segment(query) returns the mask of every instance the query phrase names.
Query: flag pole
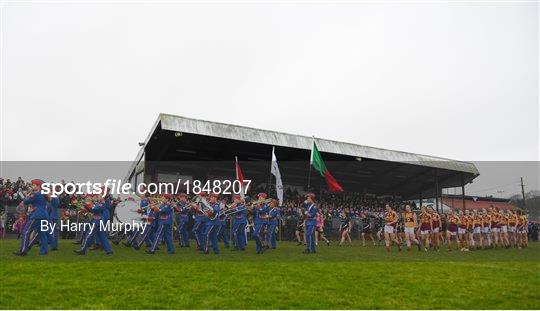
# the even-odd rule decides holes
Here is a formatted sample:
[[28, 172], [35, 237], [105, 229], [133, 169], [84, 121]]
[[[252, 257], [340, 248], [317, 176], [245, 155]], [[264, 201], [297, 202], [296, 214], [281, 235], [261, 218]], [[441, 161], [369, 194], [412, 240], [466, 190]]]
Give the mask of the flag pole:
[[[272, 181], [272, 175], [271, 171], [272, 167], [272, 159], [271, 157], [270, 166], [270, 170], [268, 177], [268, 181], [266, 187], [266, 192], [270, 197], [270, 185]], [[272, 155], [274, 152], [274, 150], [275, 146], [273, 146], [272, 151]]]
[[307, 191], [309, 192], [310, 187], [311, 175], [311, 164], [310, 162], [308, 176]]
[[314, 135], [313, 137], [312, 135], [312, 141], [311, 150], [309, 166], [308, 177], [307, 189], [308, 193], [310, 191], [311, 175], [312, 166], [313, 160], [313, 147], [315, 139]]

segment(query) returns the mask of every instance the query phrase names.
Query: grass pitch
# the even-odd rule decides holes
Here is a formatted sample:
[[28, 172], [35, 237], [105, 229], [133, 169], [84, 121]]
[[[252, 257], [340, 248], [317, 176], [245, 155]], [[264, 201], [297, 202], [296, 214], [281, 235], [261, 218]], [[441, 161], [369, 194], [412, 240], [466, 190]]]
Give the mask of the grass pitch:
[[391, 253], [386, 253], [383, 247], [364, 247], [357, 245], [351, 247], [319, 246], [317, 254], [302, 254], [303, 247], [289, 242], [280, 243], [277, 250], [270, 250], [261, 256], [254, 253], [254, 243], [250, 242], [247, 252], [232, 252], [222, 247], [219, 255], [201, 255], [193, 249], [177, 248], [177, 254], [168, 255], [163, 248], [152, 256], [120, 245], [114, 247], [114, 255], [106, 257], [102, 251], [91, 251], [85, 256], [77, 256], [72, 251], [78, 247], [69, 241], [61, 241], [60, 250], [41, 257], [35, 247], [27, 257], [17, 257], [11, 254], [18, 249], [19, 240], [0, 240], [0, 309], [540, 309], [540, 244], [534, 243], [526, 249], [498, 249], [470, 252], [399, 252], [394, 248]]

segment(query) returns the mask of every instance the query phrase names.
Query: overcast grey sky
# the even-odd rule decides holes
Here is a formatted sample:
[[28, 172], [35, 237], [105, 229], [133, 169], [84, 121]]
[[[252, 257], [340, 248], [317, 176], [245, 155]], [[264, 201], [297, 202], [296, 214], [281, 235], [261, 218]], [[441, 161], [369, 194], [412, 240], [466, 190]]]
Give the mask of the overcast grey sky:
[[4, 3], [2, 14], [2, 160], [133, 160], [138, 150], [138, 142], [143, 141], [160, 112], [351, 142], [366, 145], [469, 161], [486, 160], [539, 160], [538, 63], [538, 2], [502, 3], [412, 3], [250, 3], [115, 3], [72, 3]]

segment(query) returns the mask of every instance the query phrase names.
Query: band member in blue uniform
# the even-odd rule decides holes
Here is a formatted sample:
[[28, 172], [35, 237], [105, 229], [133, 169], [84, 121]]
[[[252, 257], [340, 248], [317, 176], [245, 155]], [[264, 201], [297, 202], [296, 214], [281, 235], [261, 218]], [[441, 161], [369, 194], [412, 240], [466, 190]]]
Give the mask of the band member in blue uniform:
[[141, 248], [145, 242], [149, 248], [154, 240], [154, 233], [157, 227], [157, 214], [151, 206], [151, 201], [149, 197], [145, 202], [141, 201], [141, 209], [144, 213], [143, 220], [148, 224], [145, 228], [135, 239], [132, 243], [133, 248], [137, 250]]
[[74, 252], [80, 255], [84, 255], [92, 239], [95, 237], [102, 247], [108, 256], [113, 253], [107, 237], [105, 229], [102, 227], [106, 225], [103, 215], [105, 212], [106, 207], [104, 199], [97, 199], [90, 211], [93, 215], [92, 223], [91, 221], [92, 226], [90, 230], [85, 237], [81, 246], [80, 250], [75, 250]]
[[[138, 228], [136, 229], [134, 229], [128, 233], [126, 241], [123, 244], [128, 247], [132, 247], [136, 242], [136, 238], [140, 235], [144, 234], [143, 233], [142, 229]], [[144, 219], [144, 216], [146, 212], [146, 210], [142, 208], [139, 208], [137, 211], [138, 214], [140, 214], [141, 219]], [[144, 220], [142, 221], [147, 221], [145, 220]]]
[[146, 196], [145, 196], [143, 197], [142, 197], [140, 202], [139, 204], [141, 209], [146, 210], [146, 209], [149, 205], [150, 201], [150, 198]]
[[245, 230], [247, 223], [247, 210], [242, 199], [240, 195], [233, 195], [233, 206], [230, 213], [232, 218], [232, 238], [235, 244], [234, 250], [240, 250], [244, 251], [246, 246], [246, 237]]
[[306, 238], [307, 248], [303, 253], [316, 253], [315, 234], [315, 230], [317, 222], [316, 219], [317, 212], [318, 210], [314, 202], [315, 198], [315, 194], [311, 193], [306, 194], [306, 199], [303, 205], [305, 211], [304, 213], [306, 218], [305, 222], [306, 230]]
[[[101, 190], [105, 192], [100, 195], [104, 195], [101, 200], [102, 203], [104, 208], [103, 213], [103, 217], [102, 221], [104, 222], [111, 221], [111, 204], [110, 189], [105, 187]], [[108, 232], [106, 231], [105, 233], [108, 238]]]
[[189, 204], [187, 199], [187, 195], [185, 193], [181, 193], [178, 197], [177, 208], [178, 212], [177, 219], [177, 230], [180, 240], [180, 247], [190, 247], [189, 238], [189, 232], [187, 228], [189, 223], [190, 211]]
[[48, 205], [49, 219], [51, 224], [55, 224], [54, 229], [52, 233], [49, 233], [49, 238], [48, 240], [51, 247], [51, 250], [57, 250], [58, 246], [58, 230], [59, 224], [58, 222], [60, 218], [59, 211], [60, 205], [60, 201], [58, 197], [51, 197], [49, 202]]
[[[79, 223], [82, 223], [87, 224], [85, 223], [91, 224], [92, 220], [91, 216], [89, 212], [92, 208], [93, 207], [93, 203], [89, 197], [90, 196], [87, 196], [84, 201], [83, 199], [82, 205], [78, 211], [77, 212], [80, 217], [79, 219]], [[90, 230], [85, 226], [83, 232], [82, 230], [81, 235], [79, 239], [72, 244], [82, 244], [86, 236]]]
[[[79, 224], [84, 223], [91, 223], [91, 218], [88, 212], [91, 208], [92, 206], [89, 207], [84, 205], [90, 204], [91, 202], [83, 200], [84, 199], [79, 199], [79, 200], [73, 201], [70, 203], [78, 203], [78, 201], [81, 200], [82, 204], [78, 210], [77, 209], [78, 218], [79, 216], [78, 222]], [[80, 236], [77, 240], [72, 243], [75, 244], [81, 244], [89, 230], [85, 229], [86, 230], [82, 231]]]
[[278, 227], [280, 219], [280, 212], [279, 203], [277, 200], [273, 199], [272, 200], [269, 205], [270, 205], [269, 217], [268, 222], [268, 243], [271, 247], [272, 249], [276, 249], [277, 242], [276, 241], [276, 228]]
[[212, 214], [207, 214], [208, 218], [206, 223], [205, 238], [205, 244], [204, 253], [207, 254], [209, 253], [209, 247], [211, 243], [213, 252], [218, 255], [219, 249], [218, 240], [217, 236], [219, 227], [219, 219], [221, 208], [218, 202], [218, 194], [212, 193], [209, 197], [209, 203], [212, 210]]
[[267, 193], [258, 193], [258, 202], [260, 203], [255, 203], [256, 205], [254, 209], [254, 219], [255, 227], [254, 231], [253, 236], [256, 242], [256, 253], [261, 255], [264, 251], [264, 240], [262, 235], [268, 223], [268, 216], [269, 208], [267, 204], [263, 202], [267, 197]]
[[21, 244], [19, 251], [14, 253], [15, 255], [22, 256], [26, 255], [31, 245], [31, 232], [36, 231], [38, 235], [40, 243], [40, 254], [45, 256], [48, 252], [48, 235], [46, 230], [42, 230], [41, 225], [42, 221], [48, 222], [49, 217], [47, 207], [47, 199], [41, 192], [41, 187], [44, 181], [37, 179], [31, 180], [32, 188], [32, 193], [23, 200], [24, 204], [30, 206], [30, 214], [24, 228], [25, 229], [22, 235]]
[[230, 247], [229, 240], [229, 233], [227, 229], [228, 216], [223, 213], [221, 213], [218, 217], [218, 229], [217, 238], [222, 240], [225, 248], [229, 248]]
[[169, 254], [175, 254], [175, 249], [172, 237], [172, 227], [174, 214], [173, 209], [170, 202], [172, 196], [168, 194], [164, 194], [165, 201], [154, 211], [158, 213], [158, 228], [155, 235], [153, 243], [150, 249], [146, 252], [153, 255], [163, 238], [167, 246], [167, 250]]
[[[101, 222], [104, 224], [111, 220], [110, 217], [111, 200], [110, 199], [110, 189], [102, 186], [101, 191], [97, 196], [97, 198], [103, 206], [101, 218]], [[94, 244], [92, 250], [98, 249], [102, 247], [100, 239], [97, 239], [97, 235], [95, 235], [90, 244]], [[102, 228], [106, 239], [110, 238], [108, 232], [105, 228]]]
[[[145, 233], [140, 229], [135, 229], [128, 233], [127, 237], [126, 242], [122, 243], [127, 247], [131, 247], [138, 243], [137, 238]], [[142, 218], [144, 222], [147, 222], [146, 216], [148, 204], [149, 204], [149, 200], [147, 197], [141, 196], [141, 199], [139, 203], [139, 209], [137, 209], [137, 213], [140, 214], [141, 220]]]
[[[197, 250], [204, 251], [205, 241], [205, 236], [206, 224], [207, 218], [202, 209], [201, 204], [203, 203], [193, 203], [194, 215], [194, 222], [192, 232], [195, 238], [197, 246]], [[200, 197], [205, 198], [207, 193], [201, 192], [199, 195]]]

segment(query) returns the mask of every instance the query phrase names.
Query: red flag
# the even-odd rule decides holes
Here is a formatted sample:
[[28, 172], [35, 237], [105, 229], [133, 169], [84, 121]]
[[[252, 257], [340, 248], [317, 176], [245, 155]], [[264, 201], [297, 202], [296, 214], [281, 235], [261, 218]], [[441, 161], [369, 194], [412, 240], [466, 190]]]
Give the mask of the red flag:
[[240, 181], [241, 187], [241, 191], [240, 195], [243, 200], [245, 198], [244, 183], [244, 177], [241, 169], [239, 165], [237, 157], [235, 157], [235, 166], [236, 176], [236, 180]]
[[334, 177], [329, 172], [315, 143], [313, 140], [313, 143], [310, 162], [317, 171], [325, 180], [327, 184], [328, 188], [330, 192], [343, 192], [344, 190]]

